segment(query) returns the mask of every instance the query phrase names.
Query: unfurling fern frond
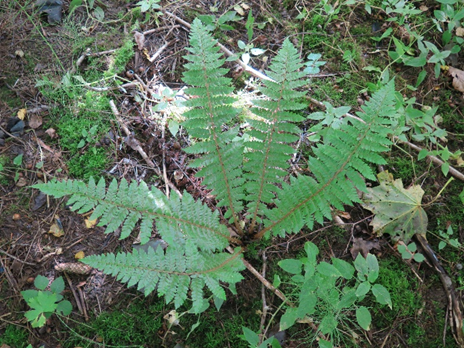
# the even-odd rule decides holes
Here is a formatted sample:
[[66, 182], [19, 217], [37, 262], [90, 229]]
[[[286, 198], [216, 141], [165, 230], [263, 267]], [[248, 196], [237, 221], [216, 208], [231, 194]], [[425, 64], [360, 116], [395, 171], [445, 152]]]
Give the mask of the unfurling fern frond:
[[167, 304], [172, 301], [177, 309], [187, 300], [188, 290], [192, 290], [191, 296], [194, 311], [198, 313], [205, 307], [204, 290], [205, 286], [218, 298], [225, 300], [227, 295], [219, 282], [225, 282], [233, 285], [243, 279], [239, 272], [245, 268], [241, 258], [242, 251], [237, 248], [233, 254], [225, 253], [212, 254], [208, 252], [199, 252], [189, 253], [177, 246], [169, 246], [164, 252], [161, 247], [155, 250], [148, 248], [148, 252], [141, 250], [135, 250], [131, 253], [125, 253], [88, 256], [82, 262], [100, 269], [105, 273], [116, 276], [118, 280], [126, 283], [129, 287], [138, 284], [138, 289], [143, 290], [146, 296], [156, 289], [159, 295], [165, 296]]
[[193, 162], [191, 166], [202, 168], [196, 175], [204, 178], [203, 184], [207, 186], [217, 198], [219, 207], [223, 206], [229, 208], [224, 217], [231, 218], [239, 229], [237, 214], [243, 209], [244, 191], [243, 187], [242, 162], [243, 146], [241, 141], [234, 141], [238, 133], [236, 127], [223, 133], [223, 126], [229, 122], [238, 114], [238, 110], [231, 106], [235, 99], [229, 96], [233, 90], [230, 79], [224, 76], [228, 71], [221, 67], [224, 62], [216, 41], [208, 31], [197, 18], [192, 25], [190, 37], [191, 48], [187, 48], [192, 54], [185, 57], [190, 63], [185, 65], [187, 70], [184, 74], [183, 81], [192, 86], [185, 92], [193, 97], [184, 104], [192, 109], [183, 114], [187, 120], [183, 124], [191, 136], [202, 140], [185, 150], [189, 153], [201, 154], [202, 156]]
[[269, 99], [263, 99], [252, 101], [255, 106], [251, 110], [257, 117], [248, 119], [249, 124], [254, 128], [249, 133], [253, 140], [244, 144], [249, 150], [246, 154], [246, 160], [244, 164], [247, 194], [246, 199], [251, 221], [251, 228], [253, 228], [256, 222], [261, 222], [261, 217], [266, 208], [266, 204], [271, 203], [275, 196], [276, 183], [280, 183], [287, 173], [289, 156], [294, 153], [294, 149], [288, 144], [298, 140], [299, 129], [293, 122], [300, 122], [304, 119], [293, 111], [302, 109], [306, 106], [297, 100], [304, 96], [306, 92], [299, 92], [294, 89], [302, 86], [306, 83], [303, 79], [305, 73], [300, 70], [303, 65], [298, 53], [287, 38], [270, 66], [268, 74], [275, 81], [265, 81], [265, 86], [258, 89]]
[[99, 226], [107, 225], [106, 233], [114, 232], [118, 227], [122, 227], [120, 239], [128, 237], [134, 228], [136, 223], [140, 220], [140, 236], [142, 244], [146, 243], [152, 234], [154, 220], [155, 221], [158, 232], [169, 245], [175, 245], [184, 247], [194, 251], [198, 249], [205, 251], [223, 250], [229, 243], [230, 239], [227, 227], [219, 223], [218, 213], [211, 211], [208, 207], [193, 199], [188, 193], [184, 194], [182, 200], [173, 196], [170, 200], [159, 190], [155, 188], [150, 190], [144, 182], [138, 184], [133, 181], [130, 185], [123, 179], [119, 186], [114, 179], [106, 191], [105, 182], [102, 177], [97, 186], [92, 177], [88, 184], [72, 180], [64, 182], [53, 181], [46, 184], [39, 184], [34, 186], [43, 192], [58, 198], [69, 194], [68, 205], [72, 205], [72, 209], [82, 214], [92, 210], [91, 220], [100, 218]]
[[366, 188], [362, 176], [375, 181], [375, 176], [369, 165], [386, 163], [379, 153], [386, 151], [391, 143], [387, 136], [390, 132], [391, 118], [395, 117], [394, 102], [394, 84], [393, 80], [376, 92], [363, 108], [364, 113], [357, 113], [358, 118], [348, 118], [342, 128], [329, 128], [324, 136], [324, 143], [313, 148], [314, 156], [309, 158], [308, 165], [314, 177], [300, 176], [291, 180], [290, 184], [284, 184], [282, 189], [278, 193], [277, 208], [266, 211], [268, 219], [265, 223], [266, 228], [259, 232], [258, 238], [270, 231], [275, 235], [282, 236], [286, 233], [296, 233], [305, 225], [312, 228], [314, 220], [321, 223], [324, 217], [331, 220], [331, 206], [343, 211], [343, 205], [349, 205], [359, 201], [356, 189], [366, 192]]

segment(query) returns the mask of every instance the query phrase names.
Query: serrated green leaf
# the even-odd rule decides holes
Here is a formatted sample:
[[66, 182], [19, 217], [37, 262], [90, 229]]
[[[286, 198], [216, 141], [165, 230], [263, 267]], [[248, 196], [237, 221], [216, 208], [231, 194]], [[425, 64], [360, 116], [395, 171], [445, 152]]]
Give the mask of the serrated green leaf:
[[64, 301], [62, 301], [57, 304], [56, 312], [65, 316], [71, 314], [72, 310], [72, 306], [70, 302], [66, 300]]
[[329, 341], [327, 341], [323, 339], [319, 339], [318, 344], [319, 344], [319, 348], [333, 348], [333, 346], [331, 342]]
[[425, 259], [425, 257], [420, 253], [416, 253], [413, 258], [414, 260], [415, 261], [419, 263], [423, 262]]
[[324, 335], [331, 334], [333, 333], [336, 328], [338, 324], [337, 319], [333, 316], [334, 315], [330, 313], [325, 315], [320, 324], [319, 329]]
[[353, 278], [353, 277], [355, 270], [353, 266], [347, 262], [343, 260], [337, 258], [333, 258], [332, 261], [333, 266], [336, 268], [342, 277], [348, 280]]
[[259, 335], [254, 332], [246, 327], [242, 326], [242, 329], [244, 337], [249, 344], [254, 347], [258, 345], [259, 343]]

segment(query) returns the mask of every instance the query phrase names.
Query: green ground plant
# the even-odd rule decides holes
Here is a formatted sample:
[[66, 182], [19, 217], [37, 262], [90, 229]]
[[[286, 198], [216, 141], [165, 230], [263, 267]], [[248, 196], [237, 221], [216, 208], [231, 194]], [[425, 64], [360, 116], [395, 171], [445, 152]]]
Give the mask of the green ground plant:
[[[286, 40], [270, 67], [268, 74], [275, 81], [266, 81], [260, 91], [268, 98], [256, 100], [248, 118], [247, 137], [239, 137], [239, 127], [232, 127], [223, 132], [223, 125], [229, 124], [240, 112], [232, 106], [234, 98], [229, 95], [233, 90], [222, 66], [223, 62], [215, 41], [198, 19], [192, 25], [189, 53], [183, 81], [192, 86], [186, 92], [200, 97], [185, 102], [189, 110], [183, 114], [186, 119], [183, 125], [188, 131], [193, 143], [186, 151], [197, 156], [190, 166], [200, 169], [197, 174], [216, 197], [218, 210], [212, 211], [185, 192], [181, 198], [173, 194], [169, 200], [160, 190], [142, 184], [113, 181], [107, 189], [103, 178], [96, 184], [92, 178], [88, 184], [78, 181], [52, 182], [34, 186], [56, 197], [72, 195], [68, 203], [80, 213], [94, 209], [91, 219], [101, 218], [99, 224], [107, 226], [107, 234], [122, 226], [121, 238], [128, 238], [139, 219], [141, 243], [147, 243], [152, 233], [152, 226], [155, 219], [158, 232], [169, 246], [164, 250], [160, 249], [127, 253], [88, 256], [84, 262], [116, 276], [130, 286], [137, 284], [147, 295], [155, 290], [178, 308], [186, 302], [192, 302], [192, 313], [202, 313], [208, 306], [210, 297], [223, 302], [226, 298], [226, 289], [235, 294], [235, 284], [243, 279], [240, 273], [245, 267], [243, 259], [248, 239], [259, 240], [299, 232], [304, 225], [312, 228], [314, 223], [331, 217], [331, 206], [343, 211], [344, 205], [360, 200], [355, 188], [366, 192], [367, 188], [360, 174], [374, 181], [375, 176], [368, 163], [380, 164], [385, 163], [380, 153], [388, 150], [390, 127], [396, 115], [394, 111], [394, 85], [392, 81], [380, 87], [354, 119], [342, 119], [336, 128], [332, 125], [324, 130], [324, 143], [316, 143], [312, 149], [314, 156], [308, 159], [314, 177], [304, 176], [290, 177], [290, 183], [286, 182], [288, 160], [295, 150], [289, 144], [298, 140], [300, 131], [296, 124], [304, 120], [297, 112], [306, 106], [298, 101], [306, 94], [296, 90], [305, 84], [304, 66], [291, 42]], [[293, 319], [304, 319], [307, 313], [303, 308]], [[362, 320], [362, 326], [367, 328], [367, 320]], [[292, 303], [284, 298], [285, 303], [291, 307]]]
[[28, 333], [27, 329], [12, 324], [8, 324], [5, 329], [4, 333], [0, 337], [0, 344], [5, 345], [9, 345], [10, 347], [21, 348], [25, 348], [27, 344], [29, 334]]
[[55, 279], [50, 285], [50, 290], [45, 290], [49, 285], [49, 279], [40, 275], [35, 278], [34, 283], [35, 287], [40, 290], [26, 290], [21, 292], [21, 294], [31, 309], [25, 313], [25, 316], [33, 328], [42, 327], [45, 325], [47, 319], [51, 317], [54, 313], [61, 315], [69, 315], [72, 310], [72, 306], [70, 302], [63, 299], [61, 293], [64, 289], [64, 283], [63, 278], [60, 277]]

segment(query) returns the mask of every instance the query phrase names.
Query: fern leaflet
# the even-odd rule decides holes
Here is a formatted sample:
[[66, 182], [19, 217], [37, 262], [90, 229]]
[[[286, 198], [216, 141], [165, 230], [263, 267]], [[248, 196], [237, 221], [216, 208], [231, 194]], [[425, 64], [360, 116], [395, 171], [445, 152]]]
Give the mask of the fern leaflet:
[[276, 202], [277, 208], [265, 212], [269, 220], [265, 221], [265, 228], [258, 233], [254, 238], [260, 238], [271, 230], [274, 235], [283, 236], [287, 233], [297, 233], [305, 224], [311, 229], [315, 220], [321, 224], [324, 217], [331, 220], [331, 206], [343, 211], [343, 205], [348, 205], [359, 201], [356, 188], [366, 193], [366, 187], [362, 176], [375, 181], [375, 177], [368, 163], [383, 164], [384, 160], [378, 153], [386, 151], [391, 143], [387, 137], [390, 131], [391, 118], [395, 116], [394, 105], [394, 83], [392, 81], [374, 94], [370, 101], [363, 108], [364, 113], [356, 114], [361, 120], [349, 119], [340, 129], [330, 128], [325, 134], [324, 142], [313, 149], [315, 156], [308, 159], [309, 167], [315, 177], [300, 176], [291, 180], [290, 184], [284, 184], [278, 195]]
[[256, 222], [260, 223], [262, 214], [266, 209], [266, 204], [271, 203], [275, 197], [276, 183], [280, 183], [285, 175], [289, 165], [287, 161], [294, 152], [293, 148], [287, 144], [298, 140], [299, 128], [291, 122], [299, 122], [304, 119], [292, 111], [304, 108], [304, 104], [298, 102], [297, 100], [305, 95], [305, 92], [298, 92], [294, 89], [303, 86], [306, 82], [301, 79], [305, 76], [304, 72], [299, 71], [303, 65], [297, 51], [287, 38], [271, 65], [268, 75], [276, 81], [265, 81], [265, 86], [259, 89], [268, 99], [254, 100], [255, 107], [250, 110], [258, 117], [248, 119], [249, 124], [254, 128], [248, 134], [254, 139], [244, 144], [249, 150], [245, 155], [247, 159], [244, 164], [247, 196], [247, 207], [250, 214], [251, 222], [250, 230], [254, 228]]
[[195, 87], [188, 88], [186, 93], [196, 97], [187, 101], [185, 105], [192, 108], [184, 114], [187, 120], [182, 125], [188, 130], [190, 135], [203, 140], [185, 150], [189, 153], [202, 154], [202, 156], [193, 162], [190, 166], [202, 168], [196, 175], [204, 177], [203, 183], [208, 187], [217, 198], [219, 207], [225, 206], [229, 209], [224, 216], [235, 222], [237, 230], [241, 230], [237, 215], [243, 208], [244, 191], [243, 186], [244, 181], [242, 173], [241, 162], [243, 151], [242, 141], [234, 141], [239, 131], [235, 128], [223, 133], [221, 128], [230, 121], [238, 114], [238, 110], [231, 106], [235, 99], [227, 95], [232, 94], [231, 79], [224, 77], [228, 70], [221, 68], [224, 62], [214, 39], [209, 31], [196, 19], [192, 25], [190, 39], [191, 47], [187, 49], [193, 54], [184, 57], [191, 62], [186, 65], [187, 70], [184, 74], [183, 81]]
[[204, 290], [205, 285], [216, 297], [226, 300], [226, 296], [220, 282], [225, 282], [233, 285], [242, 279], [240, 272], [245, 268], [241, 258], [241, 249], [236, 249], [234, 254], [201, 252], [188, 253], [177, 246], [170, 246], [164, 251], [158, 247], [155, 252], [151, 247], [148, 252], [135, 250], [131, 253], [125, 253], [87, 256], [83, 262], [93, 267], [98, 268], [107, 274], [116, 276], [118, 280], [126, 283], [129, 287], [138, 284], [138, 289], [143, 290], [146, 296], [156, 289], [159, 295], [165, 296], [166, 303], [173, 301], [176, 308], [180, 307], [187, 298], [189, 288], [192, 288], [193, 310], [198, 313], [205, 307]]
[[71, 196], [68, 201], [74, 211], [85, 213], [94, 209], [90, 219], [92, 220], [100, 218], [99, 226], [107, 225], [105, 233], [114, 232], [118, 227], [122, 227], [120, 239], [128, 237], [134, 228], [136, 223], [140, 220], [140, 236], [142, 244], [146, 243], [152, 234], [155, 219], [158, 232], [169, 245], [175, 245], [189, 248], [192, 252], [197, 250], [210, 251], [223, 250], [231, 240], [227, 227], [219, 223], [218, 213], [210, 210], [207, 206], [193, 200], [192, 196], [185, 192], [181, 200], [173, 195], [170, 200], [159, 190], [155, 188], [150, 190], [144, 182], [138, 184], [133, 181], [130, 185], [123, 179], [119, 186], [114, 179], [106, 191], [104, 179], [100, 179], [98, 184], [91, 178], [88, 184], [72, 180], [64, 182], [52, 181], [46, 184], [38, 184], [34, 186], [43, 192], [58, 198], [67, 195]]

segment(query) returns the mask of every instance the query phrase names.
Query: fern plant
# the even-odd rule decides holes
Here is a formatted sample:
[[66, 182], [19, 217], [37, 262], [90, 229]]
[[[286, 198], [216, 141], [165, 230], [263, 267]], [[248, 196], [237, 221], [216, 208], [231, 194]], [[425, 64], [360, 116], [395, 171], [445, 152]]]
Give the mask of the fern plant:
[[295, 151], [291, 145], [300, 135], [299, 123], [305, 119], [297, 112], [306, 106], [301, 102], [306, 93], [300, 90], [306, 83], [303, 63], [289, 40], [284, 41], [267, 74], [273, 81], [264, 81], [260, 91], [263, 97], [255, 101], [247, 119], [249, 136], [243, 137], [238, 127], [228, 127], [236, 121], [239, 110], [233, 107], [232, 85], [223, 66], [224, 60], [211, 33], [196, 19], [191, 28], [188, 62], [183, 79], [190, 87], [186, 92], [195, 97], [187, 101], [184, 126], [195, 143], [184, 151], [197, 156], [190, 166], [199, 169], [197, 174], [216, 197], [217, 209], [213, 211], [187, 193], [180, 197], [174, 195], [169, 199], [158, 189], [144, 184], [111, 181], [107, 189], [103, 178], [97, 183], [92, 179], [87, 183], [71, 180], [34, 185], [40, 190], [56, 197], [71, 196], [68, 202], [79, 213], [93, 211], [91, 219], [100, 219], [99, 225], [106, 225], [106, 234], [121, 228], [121, 239], [128, 237], [138, 222], [142, 244], [147, 242], [155, 229], [168, 245], [166, 249], [88, 256], [82, 262], [115, 276], [129, 286], [136, 285], [147, 295], [155, 290], [178, 308], [190, 297], [194, 312], [202, 312], [207, 306], [205, 287], [217, 298], [226, 299], [225, 286], [234, 292], [235, 284], [243, 278], [240, 272], [244, 269], [243, 256], [246, 249], [246, 241], [297, 233], [305, 226], [312, 228], [315, 221], [322, 224], [324, 218], [332, 219], [332, 208], [343, 210], [344, 206], [359, 201], [357, 190], [367, 192], [363, 178], [376, 180], [370, 164], [383, 164], [382, 152], [388, 150], [391, 118], [395, 117], [394, 105], [394, 83], [390, 82], [378, 90], [355, 117], [342, 119], [338, 126], [324, 129], [321, 142], [312, 147], [313, 156], [308, 159], [310, 175], [288, 176], [289, 161]]

